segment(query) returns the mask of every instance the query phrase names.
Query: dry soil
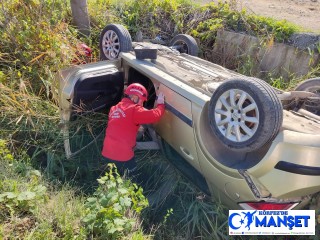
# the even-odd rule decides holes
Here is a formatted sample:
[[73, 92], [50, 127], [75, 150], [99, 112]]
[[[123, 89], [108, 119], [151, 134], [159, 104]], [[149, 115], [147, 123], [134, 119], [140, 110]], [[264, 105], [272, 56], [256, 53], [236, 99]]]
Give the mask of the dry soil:
[[[295, 24], [303, 28], [303, 32], [311, 32], [320, 34], [320, 0], [230, 0], [222, 2], [233, 2], [238, 9], [245, 8], [248, 13], [252, 13], [263, 16], [272, 17], [279, 20], [286, 20]], [[218, 0], [198, 0], [197, 2], [203, 3], [214, 2], [218, 2]]]

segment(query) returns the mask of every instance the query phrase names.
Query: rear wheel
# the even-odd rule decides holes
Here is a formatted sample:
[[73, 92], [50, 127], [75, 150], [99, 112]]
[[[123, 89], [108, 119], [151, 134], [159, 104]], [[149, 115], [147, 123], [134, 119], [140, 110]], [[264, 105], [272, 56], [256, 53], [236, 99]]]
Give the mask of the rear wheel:
[[132, 40], [130, 34], [127, 29], [123, 26], [118, 24], [110, 24], [105, 27], [101, 33], [100, 38], [99, 44], [100, 52], [100, 59], [103, 60], [112, 60], [118, 58], [120, 52], [127, 52], [131, 50], [132, 48]]
[[192, 36], [185, 34], [178, 34], [171, 40], [170, 45], [173, 48], [177, 50], [181, 53], [185, 53], [193, 56], [197, 56], [198, 54], [199, 49], [196, 41]]
[[309, 79], [302, 82], [294, 89], [297, 91], [306, 91], [316, 93], [320, 95], [320, 78], [311, 78], [313, 79]]
[[258, 149], [273, 140], [281, 127], [283, 116], [282, 107], [281, 103], [273, 89], [266, 83], [259, 79], [234, 79], [223, 83], [216, 90], [211, 98], [209, 108], [209, 114], [210, 126], [212, 131], [220, 141], [224, 145], [233, 150], [239, 151], [250, 152]]
[[310, 92], [315, 93], [319, 96], [318, 98], [310, 98], [306, 100], [303, 104], [302, 108], [303, 108], [319, 116], [320, 116], [320, 84], [320, 78], [313, 78], [304, 81], [298, 85], [295, 89], [297, 91], [306, 91]]

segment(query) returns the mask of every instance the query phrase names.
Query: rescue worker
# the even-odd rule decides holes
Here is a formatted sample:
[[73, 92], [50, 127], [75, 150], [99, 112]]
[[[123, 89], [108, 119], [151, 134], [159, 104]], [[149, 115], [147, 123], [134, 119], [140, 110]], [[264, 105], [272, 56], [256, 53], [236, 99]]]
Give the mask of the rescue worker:
[[164, 97], [163, 93], [159, 93], [157, 100], [157, 104], [156, 108], [149, 110], [144, 108], [143, 104], [147, 99], [148, 93], [144, 86], [138, 83], [133, 83], [127, 87], [124, 93], [124, 98], [116, 105], [111, 108], [109, 114], [108, 124], [103, 144], [102, 155], [104, 164], [113, 163], [117, 166], [119, 172], [122, 176], [127, 169], [130, 176], [136, 165], [134, 157], [134, 148], [136, 144], [136, 136], [140, 125], [145, 124], [154, 123], [160, 120], [164, 113], [165, 108], [164, 101]]

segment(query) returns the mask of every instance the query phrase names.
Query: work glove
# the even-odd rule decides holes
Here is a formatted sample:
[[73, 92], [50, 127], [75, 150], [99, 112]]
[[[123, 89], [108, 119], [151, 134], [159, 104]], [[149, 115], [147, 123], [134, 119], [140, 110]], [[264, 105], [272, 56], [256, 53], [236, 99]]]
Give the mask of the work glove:
[[157, 104], [164, 104], [164, 94], [161, 92], [160, 92], [157, 97]]

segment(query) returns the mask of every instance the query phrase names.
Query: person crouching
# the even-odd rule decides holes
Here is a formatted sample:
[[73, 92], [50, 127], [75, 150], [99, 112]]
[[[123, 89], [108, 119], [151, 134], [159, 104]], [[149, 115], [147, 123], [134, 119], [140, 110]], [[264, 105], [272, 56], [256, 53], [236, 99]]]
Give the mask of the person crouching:
[[127, 169], [129, 174], [136, 168], [136, 162], [134, 156], [134, 148], [136, 144], [136, 136], [140, 125], [154, 123], [159, 121], [165, 112], [164, 97], [163, 93], [160, 92], [157, 98], [157, 104], [156, 108], [149, 110], [144, 108], [143, 104], [147, 99], [148, 93], [144, 86], [138, 83], [133, 83], [128, 86], [124, 92], [125, 96], [119, 103], [111, 108], [108, 117], [108, 124], [106, 130], [102, 151], [103, 161], [105, 164], [114, 163], [118, 169], [119, 173], [123, 175]]

